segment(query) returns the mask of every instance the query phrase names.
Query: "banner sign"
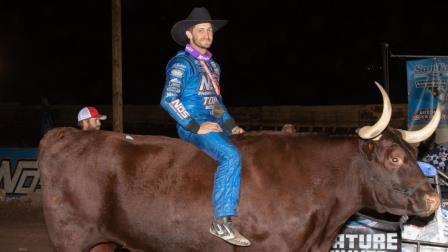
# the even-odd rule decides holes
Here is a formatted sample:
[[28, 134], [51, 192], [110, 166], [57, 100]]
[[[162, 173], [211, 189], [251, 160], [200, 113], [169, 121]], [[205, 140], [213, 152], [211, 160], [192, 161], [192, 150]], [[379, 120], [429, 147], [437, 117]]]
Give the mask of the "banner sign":
[[38, 148], [32, 148], [23, 149], [17, 148], [0, 148], [0, 190], [3, 190], [6, 194], [6, 198], [16, 198], [31, 192], [35, 192], [40, 190], [40, 178], [37, 163]]
[[364, 215], [356, 215], [351, 218], [341, 230], [332, 247], [331, 252], [401, 252], [401, 231], [399, 222], [391, 222], [374, 219]]
[[[430, 120], [437, 106], [438, 96], [441, 93], [446, 96], [446, 92], [448, 85], [448, 59], [432, 58], [433, 59], [428, 59], [409, 61], [406, 62], [407, 68], [408, 103], [408, 128], [412, 130], [417, 129], [427, 124]], [[445, 110], [439, 125], [440, 126], [447, 126], [448, 122]]]

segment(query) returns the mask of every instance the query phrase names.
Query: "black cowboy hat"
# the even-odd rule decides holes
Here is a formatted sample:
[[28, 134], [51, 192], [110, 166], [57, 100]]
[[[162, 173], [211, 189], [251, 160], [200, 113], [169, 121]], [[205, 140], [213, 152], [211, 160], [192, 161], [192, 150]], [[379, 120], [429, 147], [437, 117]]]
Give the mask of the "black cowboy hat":
[[211, 23], [213, 27], [213, 31], [215, 32], [227, 24], [227, 20], [212, 20], [209, 11], [204, 7], [198, 7], [193, 9], [187, 18], [178, 22], [174, 24], [171, 30], [171, 35], [174, 41], [180, 45], [185, 46], [189, 41], [189, 40], [185, 33], [187, 29], [197, 24], [204, 23]]

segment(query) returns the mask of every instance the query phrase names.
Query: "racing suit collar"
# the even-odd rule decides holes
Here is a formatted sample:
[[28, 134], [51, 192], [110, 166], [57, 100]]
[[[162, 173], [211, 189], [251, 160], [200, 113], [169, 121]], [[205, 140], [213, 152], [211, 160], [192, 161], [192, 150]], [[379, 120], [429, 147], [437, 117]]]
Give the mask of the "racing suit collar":
[[185, 48], [185, 51], [197, 59], [203, 61], [209, 61], [211, 59], [212, 55], [212, 53], [211, 52], [207, 50], [205, 54], [202, 54], [194, 48], [189, 44], [187, 44]]

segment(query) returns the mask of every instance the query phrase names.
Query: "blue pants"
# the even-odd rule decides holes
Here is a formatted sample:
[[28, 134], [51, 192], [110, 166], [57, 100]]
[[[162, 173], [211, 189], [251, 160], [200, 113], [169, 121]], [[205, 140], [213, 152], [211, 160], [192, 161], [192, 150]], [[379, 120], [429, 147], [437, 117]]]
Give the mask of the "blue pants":
[[212, 197], [212, 204], [214, 215], [215, 217], [232, 216], [236, 215], [239, 202], [240, 191], [241, 164], [239, 150], [232, 144], [224, 133], [219, 133], [213, 132], [206, 134], [195, 134], [185, 130], [181, 127], [178, 127], [178, 131], [180, 138], [195, 145], [204, 152], [217, 161], [218, 165], [214, 178], [214, 185]]

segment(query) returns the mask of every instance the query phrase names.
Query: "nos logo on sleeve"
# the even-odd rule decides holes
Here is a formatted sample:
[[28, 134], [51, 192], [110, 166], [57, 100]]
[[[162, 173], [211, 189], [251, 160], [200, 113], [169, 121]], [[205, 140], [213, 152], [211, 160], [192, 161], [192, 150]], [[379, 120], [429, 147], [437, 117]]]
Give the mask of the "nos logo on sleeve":
[[180, 118], [185, 119], [189, 117], [190, 116], [188, 112], [186, 110], [184, 106], [179, 99], [178, 99], [171, 101], [169, 104], [171, 107], [176, 113]]

